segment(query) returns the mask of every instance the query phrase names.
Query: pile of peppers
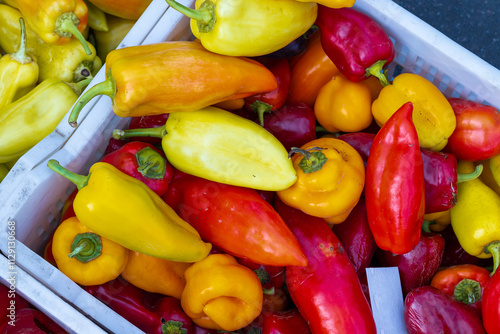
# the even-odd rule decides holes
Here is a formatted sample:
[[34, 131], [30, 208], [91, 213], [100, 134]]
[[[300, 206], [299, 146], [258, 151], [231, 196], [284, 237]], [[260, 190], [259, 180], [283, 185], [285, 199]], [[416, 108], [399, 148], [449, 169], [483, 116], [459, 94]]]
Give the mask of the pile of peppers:
[[[109, 95], [115, 113], [130, 120], [128, 128], [114, 130], [103, 155], [83, 176], [50, 159], [46, 166], [77, 187], [64, 206], [60, 221], [45, 250], [44, 258], [98, 299], [146, 333], [376, 333], [365, 269], [369, 267], [398, 267], [405, 301], [403, 315], [408, 333], [455, 332], [499, 334], [500, 330], [500, 111], [493, 106], [461, 98], [448, 98], [430, 80], [410, 72], [388, 77], [386, 69], [394, 62], [394, 44], [374, 18], [355, 10], [353, 0], [200, 0], [190, 9], [174, 0], [165, 0], [174, 9], [189, 17], [194, 40], [166, 42], [101, 51], [106, 65], [106, 79], [78, 97], [67, 98], [72, 109], [67, 122], [77, 128], [79, 112], [95, 95]], [[101, 64], [89, 45], [94, 58], [62, 69], [41, 69], [48, 64], [40, 52], [51, 49], [38, 33], [48, 30], [30, 23], [25, 1], [8, 0], [0, 8], [0, 16], [15, 18], [5, 27], [0, 27], [0, 44], [17, 39], [24, 41], [20, 48], [1, 45], [12, 72], [31, 71], [31, 81], [18, 79], [16, 89], [0, 89], [0, 126], [14, 124], [14, 108], [48, 81], [39, 75], [59, 74], [52, 85], [84, 84]], [[130, 22], [138, 18], [113, 1], [91, 0], [86, 2], [95, 37], [111, 28], [110, 15]], [[3, 139], [0, 145], [0, 163], [9, 163], [29, 147], [6, 150]], [[80, 52], [85, 52], [85, 43], [66, 36], [58, 39], [64, 48], [74, 40]], [[132, 1], [138, 13], [151, 1]], [[30, 26], [17, 29], [19, 18], [23, 16]], [[79, 23], [72, 36], [87, 22], [75, 12]]]

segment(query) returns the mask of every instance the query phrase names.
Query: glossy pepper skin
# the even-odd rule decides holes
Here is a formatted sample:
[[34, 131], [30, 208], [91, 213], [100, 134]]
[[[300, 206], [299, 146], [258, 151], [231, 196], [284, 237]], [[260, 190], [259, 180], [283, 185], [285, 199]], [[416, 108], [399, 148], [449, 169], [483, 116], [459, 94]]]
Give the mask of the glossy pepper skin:
[[77, 184], [78, 190], [73, 203], [76, 216], [85, 225], [97, 234], [113, 241], [131, 250], [173, 261], [186, 262], [198, 261], [206, 257], [211, 249], [211, 245], [201, 240], [197, 231], [184, 221], [155, 193], [142, 182], [125, 174], [109, 164], [101, 162], [97, 162], [90, 168], [88, 176], [82, 176], [71, 172], [65, 169], [54, 160], [49, 160], [48, 165], [52, 170]]
[[104, 12], [118, 17], [133, 20], [137, 20], [143, 13], [153, 0], [133, 0], [127, 1], [126, 6], [121, 1], [113, 0], [89, 0], [89, 2], [93, 4], [98, 8]]
[[[79, 41], [72, 39], [63, 45], [56, 45], [45, 43], [38, 37], [30, 26], [26, 25], [27, 42], [26, 51], [35, 57], [39, 66], [39, 74], [38, 83], [49, 78], [56, 78], [66, 82], [77, 82], [96, 75], [102, 64], [101, 58], [97, 57], [94, 46], [87, 42], [88, 46], [92, 53], [91, 55], [87, 55], [81, 46]], [[6, 53], [12, 53], [16, 51], [20, 43], [21, 31], [19, 25], [19, 19], [23, 16], [20, 11], [15, 8], [0, 3], [0, 19], [3, 23], [0, 27], [0, 46]]]
[[127, 143], [117, 150], [104, 156], [100, 161], [111, 164], [121, 171], [143, 182], [152, 190], [161, 197], [167, 191], [168, 185], [173, 176], [173, 169], [166, 159], [164, 153], [159, 149], [150, 144], [136, 141]]
[[440, 266], [444, 251], [445, 243], [444, 238], [440, 235], [436, 233], [423, 233], [420, 237], [420, 241], [412, 250], [407, 253], [399, 255], [395, 255], [390, 252], [377, 249], [376, 256], [382, 266], [387, 267], [398, 267], [402, 285], [403, 294], [406, 295], [415, 288], [429, 284], [434, 276], [437, 272]]
[[[457, 203], [451, 210], [451, 224], [459, 242], [466, 252], [474, 256], [481, 258], [488, 258], [493, 257], [493, 274], [499, 265], [500, 225], [500, 196], [478, 179], [474, 179], [459, 184], [457, 194]], [[458, 172], [467, 173], [475, 169], [473, 162], [459, 161], [457, 168]]]
[[[180, 301], [174, 297], [164, 296], [147, 292], [127, 282], [120, 277], [116, 279], [104, 284], [86, 287], [85, 290], [90, 294], [105, 304], [128, 321], [144, 332], [153, 334], [180, 333], [184, 330], [186, 334], [194, 333], [191, 320], [182, 309], [180, 305]], [[171, 329], [163, 332], [163, 327]]]
[[250, 269], [237, 263], [235, 258], [227, 254], [211, 254], [203, 260], [195, 263], [185, 271], [186, 285], [181, 297], [181, 306], [194, 323], [205, 328], [230, 331], [238, 330], [250, 324], [254, 319], [258, 317], [262, 309], [262, 286], [256, 274]]
[[500, 153], [500, 111], [493, 107], [478, 102], [457, 98], [449, 98], [448, 100], [456, 116], [457, 124], [456, 129], [450, 137], [444, 151], [454, 154], [459, 160], [474, 161], [489, 159]]
[[351, 81], [358, 82], [367, 79], [370, 75], [377, 76], [385, 87], [388, 83], [387, 79], [381, 71], [386, 66], [391, 63], [394, 58], [395, 53], [393, 44], [386, 32], [375, 20], [353, 8], [330, 8], [318, 5], [318, 16], [315, 24], [318, 26], [321, 32], [321, 42], [325, 52], [337, 67], [342, 75]]
[[129, 283], [134, 285], [143, 290], [153, 293], [158, 293], [163, 295], [170, 296], [180, 299], [185, 283], [184, 272], [192, 263], [170, 261], [136, 252], [130, 251], [127, 263], [120, 276]]
[[61, 45], [69, 42], [70, 38], [75, 37], [83, 47], [85, 51], [89, 56], [92, 52], [82, 34], [87, 27], [88, 13], [88, 9], [83, 0], [40, 0], [35, 2], [28, 0], [3, 0], [6, 4], [19, 9], [29, 24], [40, 39], [49, 44]]
[[355, 270], [351, 263], [340, 242], [328, 225], [323, 219], [310, 216], [286, 205], [278, 200], [275, 205], [277, 210], [299, 241], [308, 259], [308, 265], [304, 267], [290, 266], [286, 268], [286, 284], [293, 301], [308, 324], [313, 333], [376, 333], [375, 323], [371, 311], [360, 284]]
[[482, 311], [483, 323], [488, 334], [497, 333], [500, 329], [500, 273], [495, 273], [497, 274], [492, 275], [490, 279], [486, 285], [483, 292], [482, 303]]
[[295, 182], [297, 175], [292, 163], [288, 157], [288, 153], [278, 139], [254, 122], [227, 111], [213, 107], [208, 107], [200, 110], [185, 112], [171, 113], [164, 127], [156, 128], [129, 130], [117, 130], [113, 132], [113, 137], [119, 139], [137, 136], [144, 136], [161, 137], [163, 150], [169, 162], [176, 168], [186, 173], [213, 181], [237, 186], [248, 187], [253, 189], [275, 191], [285, 189]]
[[290, 187], [277, 193], [278, 197], [286, 204], [313, 216], [324, 218], [330, 223], [334, 224], [343, 222], [347, 217], [359, 200], [365, 183], [365, 170], [363, 162], [356, 150], [344, 141], [333, 138], [321, 138], [309, 142], [302, 146], [300, 150], [293, 151], [292, 161], [297, 173], [297, 181]]
[[460, 301], [466, 304], [471, 305], [481, 310], [481, 298], [485, 287], [490, 278], [490, 272], [485, 268], [470, 264], [463, 264], [449, 267], [437, 272], [431, 280], [430, 285], [442, 291]]
[[292, 334], [297, 333], [306, 334], [310, 334], [311, 332], [307, 323], [298, 310], [294, 308], [295, 309], [291, 309], [279, 312], [263, 312], [262, 334]]
[[169, 189], [166, 200], [178, 213], [180, 217], [186, 221], [199, 232], [201, 237], [226, 252], [237, 257], [247, 259], [260, 264], [277, 266], [296, 265], [307, 265], [305, 256], [296, 239], [276, 211], [256, 190], [244, 187], [232, 186], [207, 180], [186, 174], [173, 180]]
[[159, 43], [128, 47], [114, 50], [106, 57], [106, 79], [82, 95], [70, 114], [69, 123], [75, 125], [79, 112], [88, 101], [97, 95], [104, 94], [112, 98], [114, 112], [121, 117], [129, 117], [195, 110], [209, 106], [218, 102], [246, 97], [250, 95], [275, 89], [277, 86], [275, 77], [265, 66], [253, 60], [242, 57], [229, 57], [208, 51], [197, 41], [168, 41]]
[[[36, 58], [26, 52], [26, 29], [24, 19], [19, 20], [21, 27], [21, 37], [19, 47], [15, 53], [2, 55], [0, 59], [0, 110], [7, 105], [23, 96], [34, 88], [38, 80], [39, 68]], [[0, 111], [0, 119], [2, 113]]]
[[277, 0], [271, 2], [264, 0], [197, 0], [195, 4], [195, 9], [191, 9], [173, 0], [165, 0], [171, 7], [191, 18], [190, 25], [193, 35], [198, 38], [206, 49], [223, 55], [252, 57], [265, 55], [280, 49], [288, 44], [306, 32], [315, 22], [317, 15], [317, 3], [303, 3], [295, 1]]
[[418, 133], [420, 147], [429, 149], [435, 151], [441, 151], [446, 145], [449, 138], [456, 128], [457, 122], [453, 109], [446, 98], [432, 82], [419, 75], [411, 73], [404, 73], [397, 76], [390, 85], [383, 88], [380, 93], [378, 98], [372, 103], [372, 112], [375, 120], [381, 126], [404, 104], [408, 102], [412, 103], [415, 111], [412, 118]]
[[422, 286], [411, 291], [405, 299], [404, 318], [408, 334], [433, 333], [442, 333], [479, 334], [486, 333], [480, 317], [474, 308], [458, 301], [441, 291], [431, 286]]
[[411, 103], [405, 103], [384, 125], [377, 134], [373, 142], [367, 162], [366, 171], [365, 200], [366, 198], [368, 219], [372, 233], [379, 248], [389, 251], [395, 254], [403, 254], [412, 250], [419, 242], [425, 207], [425, 187], [422, 158], [416, 131], [412, 121], [413, 107]]
[[90, 80], [82, 81], [76, 84], [70, 85], [57, 79], [48, 79], [37, 85], [33, 90], [21, 98], [0, 110], [0, 162], [2, 163], [16, 160], [53, 131], [77, 99], [79, 94], [86, 86]]
[[86, 286], [102, 284], [110, 281], [119, 276], [127, 264], [129, 252], [126, 248], [112, 241], [102, 237], [94, 233], [79, 221], [77, 217], [71, 217], [61, 223], [57, 228], [54, 234], [52, 242], [52, 253], [58, 268], [62, 272], [76, 283]]

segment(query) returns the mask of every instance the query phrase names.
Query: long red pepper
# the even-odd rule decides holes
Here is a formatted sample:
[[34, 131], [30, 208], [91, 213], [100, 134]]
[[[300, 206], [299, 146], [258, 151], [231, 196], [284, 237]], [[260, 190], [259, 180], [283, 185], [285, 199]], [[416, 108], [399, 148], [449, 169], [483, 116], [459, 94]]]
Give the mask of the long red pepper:
[[419, 243], [425, 207], [425, 188], [422, 158], [417, 135], [412, 119], [413, 105], [408, 101], [387, 121], [377, 134], [373, 142], [367, 162], [366, 172], [365, 195], [368, 219], [371, 231], [379, 248], [389, 251], [395, 254], [403, 254], [412, 250]]
[[482, 302], [482, 309], [483, 323], [488, 334], [500, 333], [500, 271], [496, 271], [496, 272], [490, 279], [486, 285], [483, 291]]
[[275, 205], [278, 212], [297, 238], [307, 257], [308, 265], [304, 267], [290, 266], [286, 268], [286, 282], [291, 298], [308, 324], [312, 332], [316, 334], [355, 333], [376, 333], [375, 322], [369, 305], [366, 299], [354, 268], [340, 242], [328, 225], [323, 219], [307, 215], [301, 211], [287, 206], [277, 198]]

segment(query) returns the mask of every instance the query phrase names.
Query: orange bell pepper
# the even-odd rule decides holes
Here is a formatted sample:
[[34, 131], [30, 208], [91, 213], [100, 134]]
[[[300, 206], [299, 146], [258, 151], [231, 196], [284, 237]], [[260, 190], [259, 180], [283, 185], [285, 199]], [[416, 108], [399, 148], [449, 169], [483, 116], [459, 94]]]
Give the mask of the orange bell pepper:
[[89, 0], [90, 4], [91, 3], [104, 12], [118, 17], [126, 19], [137, 20], [143, 13], [152, 1], [153, 0], [128, 0], [124, 3], [123, 1], [111, 0]]
[[192, 263], [178, 262], [166, 260], [136, 252], [130, 251], [128, 261], [121, 275], [126, 281], [143, 290], [154, 293], [158, 293], [180, 299], [185, 285], [184, 271], [192, 265]]
[[277, 193], [278, 197], [286, 204], [291, 207], [302, 211], [312, 216], [324, 218], [329, 224], [337, 224], [343, 222], [358, 202], [363, 190], [365, 181], [365, 168], [363, 160], [357, 151], [345, 141], [336, 138], [325, 137], [311, 141], [300, 148], [292, 148], [291, 153], [295, 153], [292, 157], [293, 165], [297, 172], [297, 181], [290, 187]]

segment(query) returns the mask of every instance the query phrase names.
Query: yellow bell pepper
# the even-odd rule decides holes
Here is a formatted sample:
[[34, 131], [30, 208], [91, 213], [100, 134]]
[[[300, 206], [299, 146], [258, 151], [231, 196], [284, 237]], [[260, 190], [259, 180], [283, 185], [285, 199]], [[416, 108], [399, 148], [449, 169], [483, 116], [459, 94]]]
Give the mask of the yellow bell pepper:
[[[497, 269], [500, 259], [500, 196], [494, 191], [486, 185], [478, 178], [472, 180], [459, 183], [457, 186], [457, 204], [451, 208], [451, 224], [459, 242], [463, 249], [469, 254], [481, 258], [489, 258], [493, 257], [493, 273]], [[458, 161], [457, 173], [471, 173], [475, 170], [474, 162]]]
[[77, 217], [72, 217], [63, 221], [57, 228], [53, 236], [52, 243], [52, 252], [57, 266], [59, 270], [75, 282], [82, 285], [87, 286], [103, 284], [116, 278], [121, 274], [127, 263], [129, 251], [120, 245], [96, 234], [80, 222]]
[[307, 143], [299, 149], [293, 147], [290, 153], [295, 153], [292, 157], [293, 165], [297, 173], [297, 181], [290, 187], [277, 193], [278, 197], [287, 205], [300, 210], [312, 216], [324, 218], [329, 224], [337, 224], [343, 222], [358, 202], [363, 190], [365, 181], [365, 168], [363, 160], [357, 151], [343, 140], [328, 137], [324, 137]]
[[278, 50], [287, 45], [306, 32], [315, 22], [317, 15], [317, 4], [313, 2], [303, 2], [284, 0], [196, 0], [195, 9], [189, 8], [173, 0], [165, 0], [171, 7], [191, 18], [190, 24], [193, 35], [198, 38], [206, 49], [215, 53], [232, 56], [244, 56], [251, 57], [264, 55]]
[[390, 85], [384, 87], [381, 91], [378, 98], [372, 103], [372, 113], [377, 123], [381, 126], [404, 104], [409, 101], [413, 103], [414, 110], [413, 115], [413, 121], [418, 134], [420, 147], [429, 149], [435, 151], [440, 151], [446, 146], [448, 139], [456, 128], [456, 116], [450, 104], [446, 98], [432, 82], [419, 75], [411, 73], [404, 73], [397, 76]]
[[120, 171], [109, 163], [97, 162], [91, 167], [88, 176], [84, 176], [73, 173], [63, 168], [56, 160], [50, 160], [47, 164], [49, 168], [73, 182], [77, 185], [78, 191], [73, 202], [74, 212], [81, 222], [96, 233], [134, 251], [172, 261], [187, 262], [199, 261], [205, 258], [211, 250], [211, 244], [204, 242], [194, 228], [178, 216], [161, 198], [142, 182]]
[[426, 214], [424, 216], [424, 220], [422, 228], [424, 231], [429, 233], [434, 232], [439, 232], [443, 231], [447, 227], [448, 227], [451, 222], [451, 213], [449, 209], [445, 211], [438, 212]]
[[35, 87], [38, 80], [39, 68], [36, 58], [26, 52], [26, 29], [24, 19], [20, 18], [21, 36], [19, 49], [14, 53], [10, 54], [6, 54], [0, 58], [0, 109], [23, 96]]
[[368, 127], [372, 122], [373, 118], [371, 110], [372, 101], [370, 88], [364, 82], [353, 82], [348, 80], [340, 74], [335, 76], [327, 83], [322, 87], [318, 93], [314, 106], [314, 112], [317, 120], [328, 132], [358, 132]]
[[234, 331], [249, 325], [261, 313], [263, 302], [263, 293], [262, 286], [257, 276], [251, 269], [239, 264], [233, 256], [226, 254], [212, 254], [188, 268], [185, 273], [186, 285], [181, 297], [181, 306], [188, 316], [198, 325], [205, 328], [229, 331]]
[[295, 1], [304, 2], [315, 2], [319, 4], [326, 6], [324, 7], [334, 8], [338, 8], [351, 7], [355, 4], [355, 0], [297, 0]]
[[146, 291], [174, 297], [180, 299], [181, 295], [186, 283], [184, 275], [186, 269], [192, 265], [191, 263], [170, 261], [132, 251], [130, 251], [128, 261], [121, 275], [126, 281]]

